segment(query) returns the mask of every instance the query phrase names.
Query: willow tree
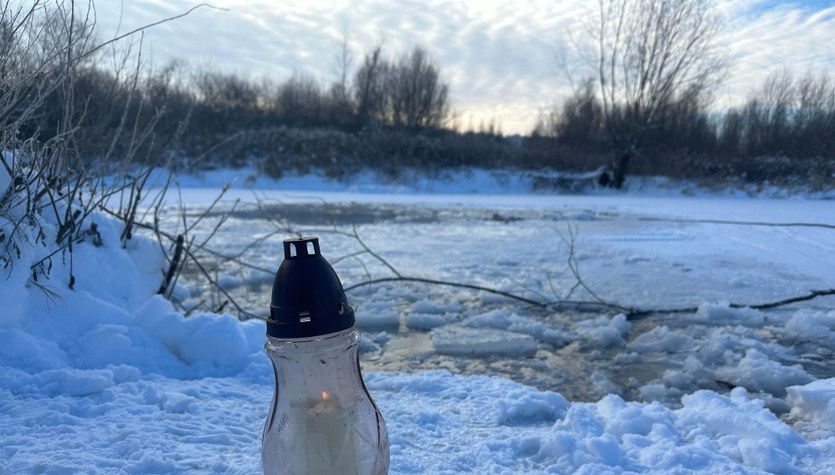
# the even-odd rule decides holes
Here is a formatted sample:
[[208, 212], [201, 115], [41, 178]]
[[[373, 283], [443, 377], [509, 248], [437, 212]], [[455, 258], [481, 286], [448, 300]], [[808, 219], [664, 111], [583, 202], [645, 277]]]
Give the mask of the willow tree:
[[725, 62], [715, 43], [720, 29], [719, 22], [712, 10], [710, 0], [598, 0], [596, 15], [586, 26], [593, 45], [594, 58], [588, 63], [594, 71], [603, 109], [604, 126], [612, 142], [615, 153], [610, 184], [617, 188], [621, 187], [630, 159], [640, 155], [641, 142], [648, 131], [659, 126], [672, 105], [683, 100], [703, 101], [723, 75]]

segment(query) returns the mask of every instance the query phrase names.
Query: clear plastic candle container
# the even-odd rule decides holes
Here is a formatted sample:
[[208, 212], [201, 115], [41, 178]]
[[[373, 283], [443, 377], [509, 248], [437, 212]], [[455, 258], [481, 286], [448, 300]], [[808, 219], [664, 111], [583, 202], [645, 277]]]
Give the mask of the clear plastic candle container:
[[266, 351], [272, 362], [275, 376], [275, 392], [262, 436], [262, 464], [265, 474], [357, 475], [388, 474], [389, 446], [384, 419], [363, 383], [358, 360], [359, 331], [355, 328], [353, 311], [347, 302], [340, 282], [332, 268], [321, 255], [316, 237], [284, 241], [285, 259], [276, 275], [271, 304], [271, 316], [267, 323]]

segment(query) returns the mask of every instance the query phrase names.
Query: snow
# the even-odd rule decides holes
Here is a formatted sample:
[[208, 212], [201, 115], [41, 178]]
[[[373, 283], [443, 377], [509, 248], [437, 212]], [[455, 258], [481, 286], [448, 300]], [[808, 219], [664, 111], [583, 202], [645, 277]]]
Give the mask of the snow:
[[[583, 347], [594, 366], [587, 379], [596, 400], [569, 400], [558, 391], [537, 388], [499, 376], [423, 368], [364, 372], [367, 386], [386, 418], [391, 444], [391, 473], [736, 473], [835, 474], [835, 378], [820, 376], [835, 346], [835, 311], [829, 298], [773, 312], [731, 308], [727, 301], [760, 301], [831, 286], [835, 240], [830, 229], [758, 228], [642, 221], [643, 217], [835, 222], [835, 206], [826, 201], [700, 197], [503, 195], [390, 195], [318, 190], [329, 202], [404, 203], [447, 216], [453, 224], [435, 223], [409, 229], [409, 239], [403, 239], [404, 220], [378, 223], [363, 229], [367, 242], [402, 268], [474, 283], [492, 282], [507, 290], [535, 287], [544, 292], [549, 283], [501, 251], [509, 247], [547, 268], [558, 245], [539, 245], [562, 216], [584, 223], [576, 255], [586, 277], [602, 295], [619, 302], [640, 305], [693, 304], [699, 309], [649, 327], [619, 314], [542, 319], [494, 295], [424, 294], [394, 284], [352, 293], [363, 334], [362, 358], [374, 363], [398, 337], [398, 327], [430, 332], [432, 352], [464, 358], [511, 358], [521, 373], [544, 368], [567, 348]], [[228, 314], [198, 313], [185, 317], [156, 293], [164, 263], [158, 246], [141, 236], [120, 247], [118, 223], [103, 215], [94, 215], [104, 243], [78, 242], [74, 257], [75, 290], [68, 289], [69, 262], [56, 256], [46, 292], [31, 284], [29, 266], [52, 251], [47, 247], [25, 247], [0, 285], [0, 473], [258, 473], [261, 433], [273, 391], [273, 372], [263, 350], [264, 324], [255, 320], [242, 322]], [[634, 375], [632, 387], [621, 372], [654, 353], [667, 360], [654, 375]], [[524, 226], [480, 217], [482, 210], [525, 219]], [[245, 288], [251, 277], [227, 274], [223, 285]], [[205, 202], [201, 188], [183, 192], [191, 207]], [[347, 262], [338, 268], [343, 279], [356, 279]], [[178, 292], [188, 297], [199, 291], [182, 284]], [[450, 185], [427, 183], [427, 188], [455, 191]], [[285, 201], [307, 200], [270, 190]], [[339, 240], [329, 256], [349, 249]]]

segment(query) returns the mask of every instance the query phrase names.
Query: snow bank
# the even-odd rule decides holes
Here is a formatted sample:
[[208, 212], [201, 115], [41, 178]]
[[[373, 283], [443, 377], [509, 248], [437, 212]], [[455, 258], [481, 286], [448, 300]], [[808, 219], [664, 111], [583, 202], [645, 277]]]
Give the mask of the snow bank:
[[115, 365], [128, 365], [144, 372], [179, 378], [192, 378], [238, 374], [251, 364], [263, 364], [260, 354], [263, 343], [263, 323], [239, 321], [230, 315], [200, 314], [186, 318], [155, 292], [161, 283], [164, 259], [158, 246], [143, 238], [133, 238], [123, 250], [119, 238], [121, 230], [115, 221], [100, 215], [93, 215], [103, 242], [99, 247], [88, 241], [74, 245], [73, 261], [74, 291], [68, 288], [69, 258], [59, 253], [52, 259], [51, 279], [41, 278], [45, 291], [28, 285], [30, 265], [49, 252], [47, 248], [26, 248], [0, 289], [0, 298], [9, 303], [0, 313], [0, 355], [3, 365], [30, 373], [57, 369], [103, 369]]

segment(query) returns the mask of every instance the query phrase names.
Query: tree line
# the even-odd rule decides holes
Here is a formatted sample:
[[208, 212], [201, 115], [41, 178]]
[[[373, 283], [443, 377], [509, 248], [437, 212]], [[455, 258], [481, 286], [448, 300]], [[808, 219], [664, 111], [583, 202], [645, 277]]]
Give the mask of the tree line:
[[[750, 181], [776, 178], [787, 171], [811, 167], [825, 174], [835, 160], [835, 78], [827, 72], [816, 74], [809, 72], [797, 76], [786, 69], [769, 75], [741, 104], [719, 111], [713, 110], [696, 95], [686, 94], [666, 103], [655, 112], [654, 120], [643, 133], [639, 147], [631, 153], [639, 154], [636, 166], [643, 173], [653, 173], [652, 168], [666, 169], [668, 174], [698, 178], [714, 175], [737, 175]], [[587, 80], [568, 99], [540, 115], [532, 136], [550, 138], [563, 148], [581, 151], [591, 155], [608, 153], [612, 145], [602, 102], [594, 92], [593, 81]], [[615, 107], [612, 127], [626, 129], [619, 121], [628, 121], [627, 113]], [[658, 162], [663, 160], [673, 162], [667, 165]]]
[[[575, 85], [572, 96], [542, 115], [534, 131], [535, 135], [550, 137], [561, 144], [589, 152], [606, 149], [615, 154], [606, 172], [601, 175], [601, 183], [620, 188], [628, 165], [634, 162], [646, 172], [665, 170], [669, 173], [680, 167], [679, 173], [696, 178], [706, 175], [739, 175], [753, 182], [774, 179], [800, 168], [808, 170], [807, 175], [816, 178], [831, 176], [835, 154], [835, 82], [828, 71], [797, 77], [786, 69], [768, 77], [741, 105], [717, 110], [714, 97], [732, 65], [716, 40], [722, 26], [710, 0], [599, 0], [584, 24], [585, 38], [574, 51], [586, 79]], [[663, 166], [671, 161], [676, 167]]]
[[[95, 44], [95, 25], [83, 14], [67, 17], [67, 8], [52, 9], [49, 2], [36, 2], [31, 10], [4, 1], [0, 19], [0, 119], [3, 123], [3, 148], [14, 149], [25, 143], [67, 141], [66, 151], [78, 164], [116, 167], [125, 163], [157, 164], [180, 168], [253, 165], [270, 175], [317, 170], [337, 177], [369, 166], [393, 176], [405, 168], [439, 169], [465, 166], [584, 171], [602, 169], [600, 184], [621, 187], [628, 167], [631, 173], [728, 181], [741, 177], [751, 182], [779, 179], [789, 173], [805, 179], [832, 175], [835, 146], [835, 79], [826, 72], [797, 76], [786, 69], [769, 77], [740, 105], [718, 110], [712, 97], [727, 72], [727, 63], [714, 44], [718, 27], [709, 0], [598, 0], [598, 15], [587, 28], [594, 52], [587, 62], [586, 79], [574, 85], [572, 95], [543, 111], [529, 137], [505, 137], [494, 127], [463, 131], [454, 110], [450, 86], [438, 61], [420, 45], [392, 56], [380, 43], [356, 59], [346, 41], [341, 44], [333, 79], [325, 81], [299, 71], [284, 80], [258, 79], [239, 73], [194, 67], [179, 60], [155, 68], [141, 63], [141, 45], [84, 53]], [[66, 64], [58, 50], [55, 45], [68, 45], [76, 60]]]

